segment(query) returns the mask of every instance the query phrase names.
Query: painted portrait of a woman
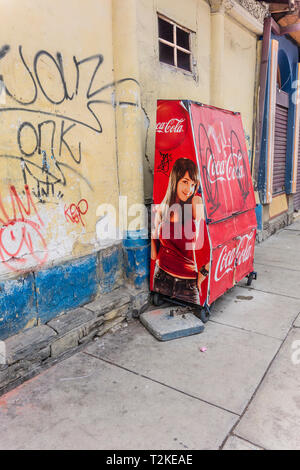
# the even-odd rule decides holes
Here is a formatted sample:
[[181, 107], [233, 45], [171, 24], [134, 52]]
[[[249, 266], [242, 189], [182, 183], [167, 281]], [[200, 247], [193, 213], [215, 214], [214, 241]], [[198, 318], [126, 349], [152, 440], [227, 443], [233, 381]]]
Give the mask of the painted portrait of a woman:
[[200, 184], [198, 168], [192, 160], [187, 158], [179, 158], [175, 162], [170, 174], [167, 189], [163, 200], [156, 210], [152, 233], [151, 248], [151, 258], [155, 263], [153, 282], [153, 291], [168, 297], [199, 305], [202, 285], [209, 273], [209, 257], [206, 250], [202, 250], [204, 242], [204, 210], [202, 198], [198, 192]]

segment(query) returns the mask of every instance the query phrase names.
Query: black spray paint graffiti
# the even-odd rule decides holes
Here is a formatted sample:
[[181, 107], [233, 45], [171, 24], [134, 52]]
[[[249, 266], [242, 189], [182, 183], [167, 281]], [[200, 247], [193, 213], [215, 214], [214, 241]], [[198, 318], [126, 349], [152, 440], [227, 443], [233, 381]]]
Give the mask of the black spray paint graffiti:
[[167, 153], [164, 153], [160, 152], [161, 161], [157, 168], [157, 171], [161, 172], [167, 175], [169, 175], [169, 170], [170, 162], [172, 161], [172, 157], [171, 154]]
[[[237, 177], [237, 180], [241, 194], [244, 200], [244, 202], [249, 194], [250, 186], [248, 175], [247, 167], [244, 154], [243, 153], [239, 139], [236, 133], [232, 129], [231, 134], [230, 142], [231, 148], [231, 154], [232, 164], [234, 168], [235, 173]], [[236, 155], [236, 158], [233, 156]], [[239, 164], [236, 163], [239, 162]]]
[[207, 196], [207, 202], [209, 206], [209, 212], [210, 216], [214, 214], [217, 211], [221, 204], [219, 194], [218, 181], [215, 182], [215, 184], [211, 184], [208, 166], [210, 160], [213, 167], [214, 172], [216, 172], [216, 163], [209, 138], [206, 130], [204, 125], [200, 123], [198, 130], [198, 146], [200, 153], [200, 160], [202, 163], [203, 179], [203, 183], [205, 187], [205, 192]]
[[227, 163], [224, 159], [222, 162], [216, 160], [207, 131], [204, 125], [200, 123], [198, 130], [198, 145], [200, 156], [200, 160], [202, 163], [203, 183], [207, 197], [208, 210], [211, 217], [219, 208], [222, 202], [220, 199], [220, 186], [219, 182], [225, 180], [229, 181], [233, 179], [237, 181], [239, 190], [243, 200], [245, 202], [249, 194], [250, 186], [246, 158], [242, 150], [241, 144], [235, 131], [231, 130], [230, 137], [230, 153]]
[[2, 59], [7, 53], [10, 49], [9, 45], [4, 45], [4, 46], [0, 48], [0, 59]]
[[[35, 182], [34, 194], [41, 199], [55, 194], [55, 185], [67, 186], [66, 169], [78, 175], [88, 186], [92, 190], [91, 184], [77, 169], [82, 159], [82, 143], [76, 136], [76, 125], [96, 134], [101, 134], [103, 130], [100, 115], [100, 108], [104, 105], [114, 106], [125, 105], [137, 107], [140, 103], [123, 101], [115, 103], [100, 96], [107, 90], [114, 90], [123, 83], [130, 81], [134, 82], [139, 86], [138, 82], [131, 78], [125, 78], [105, 85], [99, 88], [96, 87], [96, 82], [100, 77], [100, 69], [105, 57], [100, 54], [93, 55], [80, 60], [73, 56], [73, 64], [75, 72], [75, 79], [73, 83], [67, 83], [62, 54], [58, 51], [55, 57], [47, 51], [41, 50], [36, 53], [30, 66], [24, 57], [22, 45], [18, 49], [21, 63], [31, 85], [28, 90], [31, 97], [26, 101], [14, 91], [8, 88], [4, 77], [0, 74], [0, 80], [4, 83], [6, 95], [20, 106], [0, 107], [0, 113], [17, 113], [20, 117], [24, 112], [26, 117], [19, 127], [17, 133], [18, 155], [0, 155], [0, 157], [19, 161], [25, 185], [29, 184], [28, 179], [32, 177]], [[92, 121], [79, 119], [57, 112], [49, 112], [42, 109], [35, 109], [34, 105], [40, 96], [56, 108], [64, 102], [73, 101], [80, 93], [84, 95], [85, 107]], [[49, 87], [41, 72], [41, 66], [45, 60], [54, 67], [56, 74], [55, 87]], [[0, 48], [0, 58], [5, 60], [9, 55], [10, 47], [6, 45]], [[88, 79], [83, 81], [82, 76], [86, 64], [92, 64]], [[28, 120], [29, 115], [46, 117], [36, 125]], [[32, 143], [31, 149], [25, 146], [25, 141], [28, 142], [28, 134]], [[74, 151], [73, 139], [78, 139], [76, 144], [77, 152]], [[54, 88], [56, 96], [52, 95]]]

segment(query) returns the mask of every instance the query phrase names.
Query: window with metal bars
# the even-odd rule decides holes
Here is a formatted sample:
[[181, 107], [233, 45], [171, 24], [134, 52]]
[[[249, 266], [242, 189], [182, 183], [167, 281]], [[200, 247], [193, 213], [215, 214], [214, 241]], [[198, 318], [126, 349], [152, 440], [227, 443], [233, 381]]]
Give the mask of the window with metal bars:
[[164, 63], [168, 64], [177, 68], [192, 72], [191, 36], [191, 31], [160, 15], [158, 15], [159, 52], [159, 60]]

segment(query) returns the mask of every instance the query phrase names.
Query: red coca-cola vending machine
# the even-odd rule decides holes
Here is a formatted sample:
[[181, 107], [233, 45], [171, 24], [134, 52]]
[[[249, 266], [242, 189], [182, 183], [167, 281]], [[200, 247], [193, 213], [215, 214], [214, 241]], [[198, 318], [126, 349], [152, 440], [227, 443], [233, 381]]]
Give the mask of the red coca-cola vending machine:
[[240, 114], [187, 100], [158, 100], [157, 107], [154, 179], [154, 203], [152, 211], [151, 266], [150, 279], [153, 303], [158, 306], [165, 297], [176, 303], [197, 306], [202, 321], [207, 322], [212, 303], [246, 276], [248, 286], [256, 276], [253, 266], [256, 229], [255, 200], [244, 133]]

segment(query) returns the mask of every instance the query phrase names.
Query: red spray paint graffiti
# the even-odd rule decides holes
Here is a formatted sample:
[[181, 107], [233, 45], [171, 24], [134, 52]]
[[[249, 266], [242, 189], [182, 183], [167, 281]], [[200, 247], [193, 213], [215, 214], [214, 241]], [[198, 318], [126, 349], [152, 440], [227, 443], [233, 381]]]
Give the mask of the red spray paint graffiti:
[[88, 210], [88, 203], [85, 199], [81, 199], [78, 203], [77, 205], [73, 203], [68, 207], [64, 206], [65, 217], [68, 222], [79, 224], [80, 222], [84, 227], [85, 225], [82, 216], [86, 214]]
[[[5, 208], [0, 194], [0, 259], [9, 270], [16, 271], [26, 268], [34, 262], [41, 265], [46, 262], [48, 255], [46, 242], [41, 233], [41, 228], [44, 224], [32, 199], [28, 186], [26, 184], [25, 191], [26, 202], [23, 203], [14, 186], [10, 186], [10, 200], [11, 204], [10, 213]], [[29, 219], [30, 216], [35, 217], [37, 222]]]

